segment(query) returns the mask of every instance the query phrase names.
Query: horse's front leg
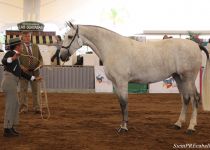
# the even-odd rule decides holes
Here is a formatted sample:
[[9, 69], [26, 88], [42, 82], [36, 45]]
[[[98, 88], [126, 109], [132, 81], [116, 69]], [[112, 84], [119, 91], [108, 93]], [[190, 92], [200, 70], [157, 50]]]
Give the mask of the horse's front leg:
[[122, 114], [122, 122], [119, 129], [118, 128], [118, 132], [124, 131], [128, 131], [127, 125], [128, 121], [128, 106], [127, 97], [126, 99], [122, 98], [119, 98], [120, 105]]
[[127, 125], [128, 121], [128, 83], [122, 82], [121, 81], [119, 85], [118, 83], [115, 87], [116, 92], [118, 96], [121, 109], [122, 115], [122, 122], [119, 129], [118, 128], [118, 132], [127, 131], [128, 131]]

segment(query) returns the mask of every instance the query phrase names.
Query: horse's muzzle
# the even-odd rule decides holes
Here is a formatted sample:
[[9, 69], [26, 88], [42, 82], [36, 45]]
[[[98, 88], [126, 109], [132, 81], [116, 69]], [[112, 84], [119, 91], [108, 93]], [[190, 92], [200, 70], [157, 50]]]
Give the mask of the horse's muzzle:
[[64, 57], [60, 56], [60, 59], [64, 62], [68, 61], [69, 59], [69, 57], [67, 56]]

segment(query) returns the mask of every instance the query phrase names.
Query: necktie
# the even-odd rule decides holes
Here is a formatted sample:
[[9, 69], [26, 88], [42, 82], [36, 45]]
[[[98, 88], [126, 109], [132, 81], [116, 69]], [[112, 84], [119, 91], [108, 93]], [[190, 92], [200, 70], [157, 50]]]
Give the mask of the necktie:
[[29, 69], [33, 69], [33, 61], [32, 52], [30, 46], [28, 44], [27, 49], [28, 47], [29, 60]]

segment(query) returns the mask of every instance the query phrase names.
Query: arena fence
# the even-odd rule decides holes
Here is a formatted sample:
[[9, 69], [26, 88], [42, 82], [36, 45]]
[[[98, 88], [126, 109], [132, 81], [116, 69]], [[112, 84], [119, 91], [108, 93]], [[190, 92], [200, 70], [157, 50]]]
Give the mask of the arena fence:
[[[83, 93], [90, 92], [95, 92], [95, 83], [94, 66], [62, 66], [64, 67], [58, 66], [54, 66], [48, 65], [50, 66], [45, 65], [40, 71], [42, 77], [43, 77], [45, 84], [47, 92], [85, 92]], [[148, 92], [148, 88], [147, 84], [129, 83], [128, 88], [128, 92], [131, 93], [144, 93]], [[3, 73], [4, 70], [2, 64], [0, 67], [0, 82], [2, 81]], [[0, 86], [0, 91], [2, 91], [1, 87]]]
[[76, 91], [83, 92], [81, 91], [88, 92], [94, 92], [95, 85], [94, 74], [94, 67], [92, 66], [67, 66], [63, 67], [57, 66], [44, 66], [42, 70], [41, 68], [41, 77], [42, 75], [44, 79], [46, 84], [46, 87], [48, 91], [59, 92], [78, 92]]
[[[66, 66], [62, 67], [58, 66], [44, 66], [40, 71], [43, 78], [45, 82], [47, 92], [94, 92], [95, 85], [94, 76], [94, 67], [92, 66]], [[0, 81], [2, 81], [3, 73], [3, 66], [0, 66]]]

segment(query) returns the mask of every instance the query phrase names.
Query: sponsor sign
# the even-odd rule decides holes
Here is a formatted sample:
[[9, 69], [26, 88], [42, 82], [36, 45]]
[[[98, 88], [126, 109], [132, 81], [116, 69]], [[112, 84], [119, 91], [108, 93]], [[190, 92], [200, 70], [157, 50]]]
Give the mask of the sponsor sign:
[[19, 30], [22, 31], [43, 31], [44, 27], [44, 24], [40, 23], [40, 22], [26, 21], [27, 22], [22, 22], [17, 24]]

